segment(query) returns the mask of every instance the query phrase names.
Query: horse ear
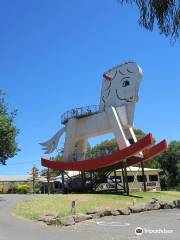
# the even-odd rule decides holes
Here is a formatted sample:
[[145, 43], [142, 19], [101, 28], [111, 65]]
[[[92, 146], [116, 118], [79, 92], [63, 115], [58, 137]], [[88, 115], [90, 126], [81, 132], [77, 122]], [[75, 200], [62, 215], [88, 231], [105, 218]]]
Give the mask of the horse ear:
[[104, 72], [103, 76], [106, 80], [110, 81], [112, 78], [109, 74], [105, 73]]

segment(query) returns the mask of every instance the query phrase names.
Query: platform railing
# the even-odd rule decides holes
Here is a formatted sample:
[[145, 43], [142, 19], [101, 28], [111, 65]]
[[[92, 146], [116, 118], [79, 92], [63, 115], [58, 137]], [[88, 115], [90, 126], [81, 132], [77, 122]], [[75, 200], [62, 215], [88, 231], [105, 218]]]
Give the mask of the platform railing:
[[92, 105], [90, 106], [89, 106], [78, 108], [73, 109], [66, 112], [61, 116], [61, 122], [62, 124], [66, 124], [67, 123], [69, 119], [74, 118], [80, 118], [85, 116], [89, 116], [97, 113], [100, 112], [99, 107], [99, 105]]

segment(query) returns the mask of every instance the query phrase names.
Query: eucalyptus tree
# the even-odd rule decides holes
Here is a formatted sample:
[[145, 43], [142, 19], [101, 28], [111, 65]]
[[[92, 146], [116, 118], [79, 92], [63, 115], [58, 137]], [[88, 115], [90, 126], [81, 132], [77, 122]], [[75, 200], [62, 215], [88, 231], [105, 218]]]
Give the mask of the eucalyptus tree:
[[17, 143], [16, 138], [19, 132], [19, 130], [15, 125], [14, 120], [17, 114], [17, 110], [11, 111], [11, 113], [8, 109], [8, 106], [4, 98], [5, 94], [0, 90], [0, 164], [1, 164], [5, 165], [7, 160], [8, 159], [14, 157], [20, 149], [19, 148]]
[[180, 29], [180, 1], [178, 0], [120, 0], [118, 1], [122, 4], [129, 4], [133, 5], [137, 7], [139, 12], [139, 20], [138, 18], [139, 25], [150, 31], [153, 31], [155, 24], [157, 24], [160, 34], [162, 34], [166, 36], [169, 36], [174, 42], [178, 37], [179, 39]]

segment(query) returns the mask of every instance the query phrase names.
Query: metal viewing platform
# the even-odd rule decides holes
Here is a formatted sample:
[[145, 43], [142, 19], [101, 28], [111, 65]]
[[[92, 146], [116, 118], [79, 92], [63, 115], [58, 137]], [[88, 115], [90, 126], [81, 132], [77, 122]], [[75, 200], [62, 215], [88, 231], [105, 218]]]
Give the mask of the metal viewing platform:
[[89, 106], [78, 108], [73, 109], [66, 112], [62, 115], [61, 116], [61, 122], [62, 124], [66, 124], [67, 123], [69, 119], [76, 118], [81, 118], [83, 117], [92, 115], [97, 113], [100, 112], [99, 109], [99, 105], [93, 105]]

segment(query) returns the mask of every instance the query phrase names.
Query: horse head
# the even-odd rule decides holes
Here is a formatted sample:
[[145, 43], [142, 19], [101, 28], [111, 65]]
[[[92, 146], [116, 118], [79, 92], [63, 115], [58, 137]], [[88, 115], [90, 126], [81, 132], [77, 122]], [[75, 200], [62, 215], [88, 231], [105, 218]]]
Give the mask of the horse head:
[[140, 67], [134, 62], [130, 62], [117, 66], [110, 70], [105, 73], [104, 72], [103, 78], [101, 94], [100, 105], [100, 110], [105, 112], [106, 108], [107, 108], [111, 106], [118, 107], [125, 105], [135, 104], [138, 100], [138, 94], [140, 83], [142, 76], [142, 71]]

